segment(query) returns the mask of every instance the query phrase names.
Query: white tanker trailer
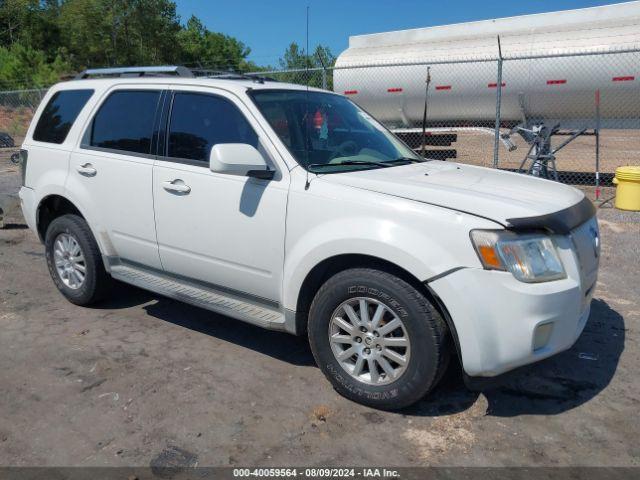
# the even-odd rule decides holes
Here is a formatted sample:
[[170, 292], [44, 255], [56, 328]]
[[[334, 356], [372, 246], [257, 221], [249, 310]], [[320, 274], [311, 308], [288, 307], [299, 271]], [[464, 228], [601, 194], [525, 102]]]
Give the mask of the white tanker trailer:
[[[494, 126], [496, 112], [498, 35], [503, 59], [501, 117], [503, 126], [511, 126], [522, 121], [524, 113], [528, 119], [549, 124], [559, 122], [563, 128], [577, 128], [594, 123], [596, 90], [600, 92], [602, 128], [638, 128], [640, 113], [640, 53], [629, 51], [640, 48], [640, 0], [621, 4], [582, 9], [350, 37], [349, 48], [338, 57], [334, 74], [334, 91], [347, 95], [387, 125], [409, 128], [421, 126], [425, 100], [425, 82], [429, 65], [431, 78], [428, 96], [428, 125], [449, 126], [481, 125]], [[626, 53], [574, 56], [559, 56], [563, 54], [603, 52], [628, 52]], [[536, 56], [556, 56], [542, 59], [530, 58]]]

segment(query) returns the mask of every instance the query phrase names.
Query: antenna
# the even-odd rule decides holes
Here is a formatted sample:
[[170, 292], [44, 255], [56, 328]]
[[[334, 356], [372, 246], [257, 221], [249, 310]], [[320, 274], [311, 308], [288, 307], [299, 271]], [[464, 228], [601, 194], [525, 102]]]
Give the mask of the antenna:
[[305, 59], [306, 92], [305, 107], [306, 111], [305, 116], [305, 136], [304, 143], [307, 163], [306, 174], [305, 190], [308, 190], [310, 183], [308, 165], [310, 164], [309, 151], [309, 121], [308, 123], [309, 115], [309, 54], [308, 50], [309, 46], [309, 5], [306, 6], [306, 36]]
[[306, 36], [305, 59], [305, 67], [306, 71], [305, 73], [307, 90], [309, 85], [309, 5], [307, 5], [306, 10]]

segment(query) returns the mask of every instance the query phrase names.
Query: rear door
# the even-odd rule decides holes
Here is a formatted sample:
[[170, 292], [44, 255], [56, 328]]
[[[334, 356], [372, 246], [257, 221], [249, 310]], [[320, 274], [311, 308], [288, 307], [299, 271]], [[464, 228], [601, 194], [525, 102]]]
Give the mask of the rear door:
[[93, 113], [80, 143], [72, 153], [67, 188], [79, 200], [79, 204], [90, 210], [93, 218], [93, 229], [107, 255], [161, 269], [157, 246], [154, 220], [152, 186], [152, 174], [155, 155], [155, 125], [162, 108], [164, 85], [140, 85], [121, 85], [106, 92]]
[[[68, 171], [70, 153], [73, 148], [82, 120], [75, 120], [83, 117], [82, 112], [91, 98], [96, 92], [91, 88], [69, 89], [64, 88], [48, 95], [36, 114], [38, 121], [30, 126], [30, 133], [27, 137], [22, 147], [28, 151], [28, 166], [24, 180], [25, 186], [50, 193], [62, 194]], [[59, 191], [52, 190], [59, 187]]]
[[[288, 171], [281, 170], [272, 159], [277, 153], [249, 110], [235, 96], [220, 90], [176, 86], [171, 94], [163, 156], [159, 156], [154, 169], [153, 187], [158, 244], [163, 267], [169, 273], [206, 283], [214, 288], [229, 290], [233, 293], [277, 302], [280, 298], [282, 279], [286, 207], [288, 188]], [[246, 143], [258, 148], [277, 175], [272, 181], [211, 172], [208, 161], [211, 148], [217, 143]]]

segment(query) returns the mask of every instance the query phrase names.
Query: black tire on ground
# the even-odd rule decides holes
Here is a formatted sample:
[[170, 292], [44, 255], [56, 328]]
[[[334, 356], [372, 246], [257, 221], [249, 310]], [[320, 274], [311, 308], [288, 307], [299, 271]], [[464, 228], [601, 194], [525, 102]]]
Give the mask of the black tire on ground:
[[[418, 401], [433, 389], [442, 376], [449, 362], [450, 346], [446, 324], [444, 320], [425, 295], [404, 280], [384, 271], [364, 268], [356, 268], [341, 272], [332, 277], [319, 289], [310, 307], [308, 331], [309, 340], [314, 357], [321, 370], [340, 394], [359, 403], [380, 409], [393, 410], [404, 408]], [[366, 297], [383, 303], [391, 309], [403, 323], [411, 346], [408, 364], [405, 371], [395, 380], [385, 385], [372, 385], [359, 380], [346, 371], [334, 355], [329, 340], [329, 327], [333, 313], [343, 302], [356, 297]]]
[[[58, 290], [71, 302], [77, 305], [89, 305], [105, 298], [111, 288], [112, 282], [110, 275], [106, 272], [100, 251], [96, 241], [88, 225], [84, 219], [76, 215], [66, 214], [53, 220], [48, 227], [45, 237], [45, 255], [50, 274]], [[76, 240], [80, 247], [84, 256], [86, 269], [84, 281], [79, 288], [72, 289], [63, 282], [56, 268], [54, 258], [54, 244], [59, 235], [64, 233], [70, 235]]]

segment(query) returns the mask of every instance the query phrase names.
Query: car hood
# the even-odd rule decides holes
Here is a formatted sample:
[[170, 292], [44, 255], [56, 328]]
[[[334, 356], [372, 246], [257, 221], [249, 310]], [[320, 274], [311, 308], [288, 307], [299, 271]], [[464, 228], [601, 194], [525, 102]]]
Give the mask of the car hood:
[[324, 180], [357, 188], [439, 206], [490, 219], [510, 228], [544, 228], [552, 231], [565, 232], [587, 220], [595, 213], [594, 207], [581, 191], [566, 185], [521, 174], [448, 162], [431, 161], [423, 163], [337, 174], [323, 175]]

